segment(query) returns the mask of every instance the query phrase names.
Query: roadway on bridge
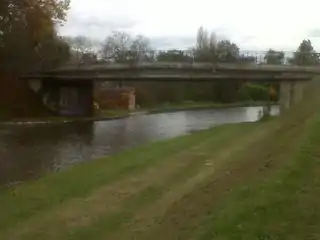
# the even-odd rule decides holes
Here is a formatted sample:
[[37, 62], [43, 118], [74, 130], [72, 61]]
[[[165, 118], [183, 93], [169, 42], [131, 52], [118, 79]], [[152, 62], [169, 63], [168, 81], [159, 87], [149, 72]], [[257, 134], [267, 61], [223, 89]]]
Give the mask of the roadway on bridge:
[[320, 74], [320, 68], [316, 67], [292, 66], [287, 65], [245, 64], [223, 64], [201, 63], [140, 63], [136, 64], [103, 64], [89, 65], [67, 66], [49, 71], [32, 74], [22, 77], [26, 79], [51, 79], [72, 81], [77, 80], [125, 81], [210, 81], [233, 80], [266, 81], [299, 81], [310, 80], [316, 75]]

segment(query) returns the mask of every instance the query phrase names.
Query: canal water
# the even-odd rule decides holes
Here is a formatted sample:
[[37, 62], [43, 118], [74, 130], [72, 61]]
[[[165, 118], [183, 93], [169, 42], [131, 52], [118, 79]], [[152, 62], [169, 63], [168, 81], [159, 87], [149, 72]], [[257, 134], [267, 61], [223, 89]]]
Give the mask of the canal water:
[[[251, 122], [257, 121], [261, 117], [262, 107], [238, 107], [236, 108], [230, 108], [210, 110], [202, 110], [184, 111], [172, 113], [164, 113], [148, 115], [138, 115], [123, 119], [89, 123], [78, 123], [55, 125], [19, 126], [0, 126], [0, 185], [12, 184], [36, 178], [47, 172], [58, 171], [78, 163], [85, 161], [90, 161], [99, 157], [116, 153], [124, 149], [152, 141], [169, 138], [189, 133], [195, 131], [226, 123]], [[279, 107], [274, 106], [271, 112], [272, 115], [279, 115]]]

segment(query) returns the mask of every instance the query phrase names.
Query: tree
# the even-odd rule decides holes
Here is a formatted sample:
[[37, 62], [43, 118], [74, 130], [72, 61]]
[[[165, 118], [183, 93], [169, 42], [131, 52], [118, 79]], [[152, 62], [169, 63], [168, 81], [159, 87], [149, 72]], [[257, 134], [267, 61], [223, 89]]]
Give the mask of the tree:
[[243, 55], [240, 55], [238, 61], [244, 63], [256, 63], [257, 61], [257, 57], [245, 55], [241, 54]]
[[68, 37], [66, 38], [71, 47], [75, 50], [81, 52], [79, 53], [91, 52], [92, 50], [92, 40], [85, 36], [78, 36], [76, 37]]
[[202, 27], [200, 27], [197, 34], [197, 41], [196, 46], [193, 51], [194, 51], [194, 60], [198, 62], [231, 62], [238, 61], [240, 57], [239, 50], [238, 46], [234, 43], [230, 42], [229, 40], [225, 40], [217, 41], [217, 36], [213, 33], [209, 34], [207, 30]]
[[18, 1], [12, 0], [3, 0], [0, 4], [0, 63], [2, 70], [9, 71], [27, 71], [32, 69], [32, 67], [37, 67], [45, 61], [44, 54], [47, 50], [46, 47], [53, 43], [56, 39], [58, 41], [57, 46], [61, 43], [57, 36], [55, 29], [55, 24], [60, 23], [65, 20], [66, 12], [69, 6], [69, 0], [22, 0]]
[[157, 61], [162, 62], [192, 62], [192, 56], [188, 55], [186, 52], [178, 50], [169, 50], [167, 51], [163, 51], [159, 53], [157, 57]]
[[69, 47], [67, 43], [57, 35], [56, 26], [64, 21], [69, 4], [69, 0], [0, 0], [0, 85], [3, 93], [7, 93], [7, 96], [16, 96], [13, 98], [9, 97], [5, 97], [0, 100], [0, 104], [6, 113], [8, 117], [16, 116], [19, 117], [23, 116], [48, 115], [47, 111], [40, 103], [38, 98], [29, 90], [25, 81], [19, 81], [18, 76], [27, 72], [35, 71], [55, 67], [68, 59], [69, 55]]
[[85, 52], [87, 53], [83, 53], [81, 56], [80, 62], [84, 64], [89, 64], [96, 63], [98, 62], [98, 58], [96, 54], [93, 52]]
[[223, 41], [219, 41], [216, 48], [216, 58], [218, 62], [234, 62], [239, 60], [240, 55], [238, 46], [234, 43], [232, 43], [228, 40], [221, 40]]
[[133, 39], [129, 50], [129, 60], [132, 61], [136, 62], [147, 61], [153, 61], [154, 57], [152, 49], [151, 51], [150, 43], [149, 39], [141, 35], [137, 35], [135, 39]]
[[319, 64], [320, 61], [319, 58], [318, 54], [314, 51], [314, 49], [310, 40], [303, 40], [297, 50], [294, 54], [293, 58], [288, 61], [291, 63], [297, 65], [314, 65]]
[[92, 58], [94, 59], [95, 58], [94, 56], [95, 54], [93, 50], [93, 43], [91, 39], [85, 36], [77, 36], [75, 37], [65, 37], [65, 39], [69, 44], [73, 52], [75, 62], [88, 62], [88, 60]]
[[193, 50], [194, 60], [198, 62], [212, 62], [216, 60], [216, 38], [214, 33], [211, 34], [209, 38], [209, 32], [202, 27], [200, 27], [197, 34], [197, 39], [196, 46]]
[[269, 49], [269, 50], [266, 54], [264, 58], [265, 62], [268, 64], [274, 64], [278, 65], [283, 64], [284, 60], [284, 52], [272, 50], [273, 49]]
[[39, 56], [41, 60], [40, 59], [39, 67], [41, 70], [53, 68], [52, 67], [58, 66], [66, 62], [70, 57], [70, 47], [68, 43], [61, 37], [55, 36], [51, 38], [50, 38], [45, 41], [42, 42], [41, 49], [39, 52]]
[[145, 61], [145, 60], [149, 61], [153, 59], [151, 48], [148, 39], [140, 35], [133, 38], [127, 33], [115, 31], [111, 36], [107, 37], [102, 47], [102, 55], [105, 60], [113, 61], [118, 62], [126, 62]]
[[213, 52], [217, 47], [218, 41], [217, 42], [217, 38], [215, 34], [216, 33], [212, 33], [210, 34], [209, 43], [209, 50]]
[[127, 61], [127, 55], [130, 48], [131, 41], [132, 41], [130, 36], [126, 33], [115, 31], [114, 31], [111, 36], [107, 37], [103, 45], [102, 50], [102, 54], [104, 59], [106, 60], [110, 60], [118, 62], [123, 62]]
[[197, 37], [196, 49], [200, 49], [199, 50], [203, 49], [207, 49], [209, 48], [208, 31], [206, 30], [201, 26], [198, 30]]

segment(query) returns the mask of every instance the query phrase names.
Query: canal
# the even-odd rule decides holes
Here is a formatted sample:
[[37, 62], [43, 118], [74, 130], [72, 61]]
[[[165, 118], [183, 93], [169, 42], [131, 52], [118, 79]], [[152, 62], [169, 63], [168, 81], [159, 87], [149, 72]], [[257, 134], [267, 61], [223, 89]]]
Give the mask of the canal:
[[[169, 138], [189, 133], [195, 131], [226, 123], [251, 122], [257, 121], [261, 117], [262, 107], [238, 107], [221, 109], [184, 111], [172, 113], [164, 113], [148, 115], [138, 115], [123, 119], [89, 123], [78, 123], [55, 125], [19, 126], [0, 126], [0, 185], [12, 184], [40, 177], [47, 172], [59, 171], [78, 163], [95, 159], [104, 156], [116, 153], [128, 148], [152, 141]], [[272, 115], [279, 115], [279, 108], [275, 105], [271, 110]]]

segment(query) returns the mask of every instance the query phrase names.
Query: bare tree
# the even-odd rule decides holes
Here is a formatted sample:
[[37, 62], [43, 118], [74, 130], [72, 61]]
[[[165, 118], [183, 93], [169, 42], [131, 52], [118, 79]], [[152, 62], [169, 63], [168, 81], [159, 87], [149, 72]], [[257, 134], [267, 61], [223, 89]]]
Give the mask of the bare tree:
[[209, 39], [209, 49], [213, 50], [217, 48], [217, 43], [218, 43], [216, 35], [214, 32], [212, 32]]
[[117, 31], [114, 31], [111, 36], [107, 37], [102, 47], [102, 55], [105, 60], [109, 60], [119, 62], [123, 62], [127, 61], [128, 57], [128, 52], [129, 52], [132, 41], [132, 39], [130, 35], [126, 33]]
[[94, 54], [93, 47], [93, 43], [91, 39], [85, 36], [77, 36], [75, 37], [65, 37], [65, 39], [69, 44], [70, 45], [72, 50], [73, 50], [72, 54], [76, 62], [79, 62], [83, 60], [83, 56], [85, 55], [87, 56], [88, 54], [92, 55]]
[[196, 49], [208, 49], [210, 44], [209, 43], [208, 31], [202, 27], [201, 26], [198, 30], [197, 37]]
[[153, 53], [151, 49], [149, 39], [141, 35], [138, 35], [132, 42], [130, 49], [131, 61], [137, 62], [138, 61], [152, 61], [154, 58]]
[[152, 57], [149, 41], [146, 37], [140, 35], [134, 38], [132, 38], [128, 33], [121, 32], [115, 31], [117, 32], [113, 32], [111, 36], [107, 37], [102, 47], [102, 55], [104, 59], [108, 61], [123, 62], [132, 62], [150, 60]]
[[91, 39], [88, 38], [84, 36], [78, 36], [73, 39], [73, 42], [72, 46], [78, 51], [82, 53], [83, 53], [87, 52], [92, 51], [92, 43]]
[[196, 46], [194, 49], [194, 57], [195, 61], [206, 62], [210, 62], [215, 60], [215, 51], [217, 43], [216, 37], [214, 33], [212, 33], [209, 38], [209, 35], [207, 30], [206, 30], [202, 27], [200, 27], [197, 34], [197, 41]]

